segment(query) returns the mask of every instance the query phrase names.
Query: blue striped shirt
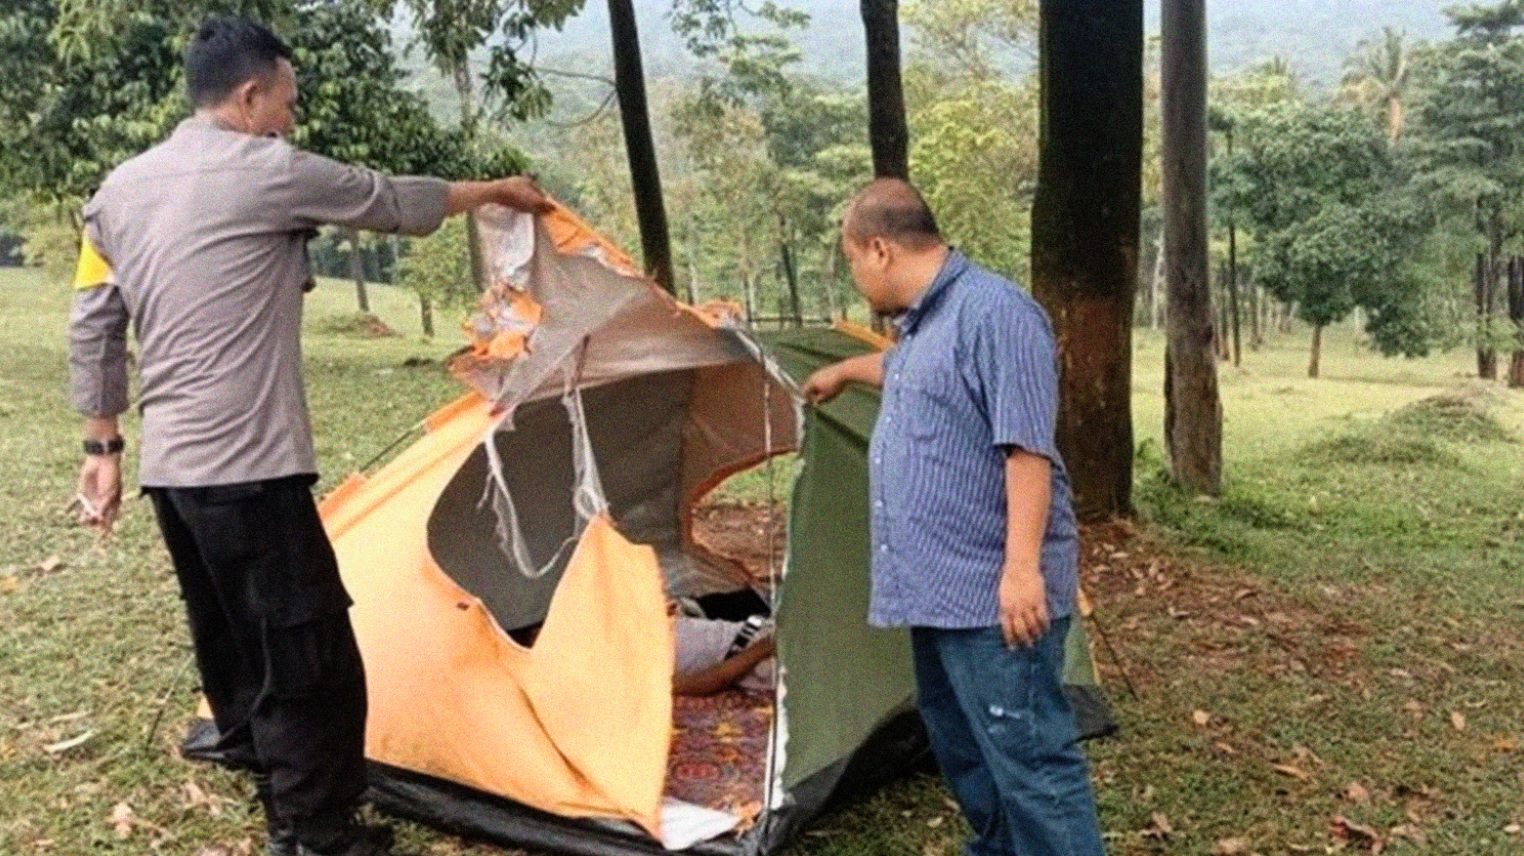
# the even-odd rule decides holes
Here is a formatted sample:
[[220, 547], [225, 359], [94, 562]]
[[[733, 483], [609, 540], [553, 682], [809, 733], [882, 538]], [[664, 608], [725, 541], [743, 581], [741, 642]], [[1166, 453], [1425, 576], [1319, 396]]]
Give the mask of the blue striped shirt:
[[931, 284], [899, 321], [900, 340], [885, 356], [882, 404], [870, 443], [870, 479], [873, 556], [869, 622], [876, 626], [984, 627], [999, 623], [998, 583], [1004, 564], [1006, 530], [1005, 459], [1012, 446], [1043, 456], [1051, 462], [1051, 504], [1041, 555], [1050, 618], [1071, 614], [1077, 586], [1078, 538], [1067, 475], [1054, 441], [1059, 389], [1056, 350], [1050, 323], [1043, 309], [1013, 282], [974, 265], [954, 249]]

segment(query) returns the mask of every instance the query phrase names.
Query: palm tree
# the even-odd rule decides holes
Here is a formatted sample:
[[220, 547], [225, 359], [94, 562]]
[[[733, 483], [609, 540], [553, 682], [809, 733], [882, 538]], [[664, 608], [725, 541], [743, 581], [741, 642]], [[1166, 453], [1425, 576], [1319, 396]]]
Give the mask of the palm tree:
[[1410, 65], [1410, 51], [1403, 32], [1385, 26], [1379, 42], [1363, 42], [1363, 51], [1350, 59], [1342, 82], [1345, 97], [1369, 105], [1377, 105], [1385, 111], [1389, 138], [1394, 145], [1402, 138], [1405, 126], [1405, 97]]

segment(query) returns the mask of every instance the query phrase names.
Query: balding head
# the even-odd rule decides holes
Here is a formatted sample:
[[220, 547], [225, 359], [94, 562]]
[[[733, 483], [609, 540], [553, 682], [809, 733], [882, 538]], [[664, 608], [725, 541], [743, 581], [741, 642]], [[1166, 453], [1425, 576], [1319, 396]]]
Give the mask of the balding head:
[[921, 194], [906, 181], [892, 178], [880, 178], [870, 183], [852, 199], [843, 218], [842, 226], [844, 238], [861, 247], [874, 237], [886, 239], [914, 251], [929, 250], [943, 243], [933, 214]]

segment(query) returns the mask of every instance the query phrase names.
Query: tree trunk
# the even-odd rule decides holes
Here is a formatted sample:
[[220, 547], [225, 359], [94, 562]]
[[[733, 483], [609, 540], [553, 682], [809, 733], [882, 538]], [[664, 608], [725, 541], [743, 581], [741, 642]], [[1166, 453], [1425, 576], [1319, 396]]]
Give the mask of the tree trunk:
[[343, 233], [349, 245], [349, 266], [351, 277], [355, 285], [359, 313], [370, 313], [367, 289], [367, 283], [362, 256], [361, 240], [357, 231], [352, 229], [344, 229]]
[[645, 269], [660, 287], [672, 294], [674, 285], [669, 232], [653, 139], [651, 133], [636, 20], [631, 0], [608, 0], [615, 72], [615, 86], [620, 108], [624, 136], [631, 173]]
[[1204, 0], [1162, 0], [1162, 51], [1164, 222], [1166, 233], [1166, 270], [1170, 308], [1166, 370], [1170, 373], [1166, 440], [1175, 477], [1189, 491], [1215, 496], [1221, 494], [1221, 444], [1222, 414], [1215, 367], [1207, 235], [1206, 160], [1206, 44]]
[[1265, 301], [1261, 289], [1251, 282], [1247, 289], [1249, 307], [1248, 312], [1250, 320], [1250, 348], [1256, 350], [1264, 344], [1264, 331], [1261, 316], [1261, 306]]
[[1032, 212], [1032, 289], [1053, 320], [1061, 365], [1058, 446], [1069, 468], [1076, 512], [1083, 521], [1132, 513], [1131, 331], [1137, 290], [1143, 110], [1143, 0], [1041, 0], [1041, 128], [1038, 184]]
[[1317, 379], [1320, 375], [1321, 341], [1324, 324], [1315, 324], [1313, 328], [1308, 369], [1308, 378]]
[[1477, 257], [1474, 278], [1475, 301], [1477, 310], [1477, 355], [1478, 375], [1480, 379], [1495, 379], [1497, 375], [1497, 359], [1496, 352], [1491, 346], [1491, 315], [1493, 279], [1490, 261], [1487, 253], [1479, 253]]
[[1228, 270], [1227, 275], [1232, 342], [1232, 362], [1235, 367], [1241, 366], [1241, 318], [1239, 302], [1239, 287], [1236, 257], [1236, 225], [1230, 221], [1229, 225]]
[[1524, 388], [1524, 256], [1511, 256], [1508, 263], [1507, 294], [1507, 312], [1513, 328], [1514, 346], [1511, 357], [1508, 375], [1508, 386], [1515, 389]]
[[1219, 360], [1225, 362], [1230, 359], [1228, 330], [1229, 326], [1227, 291], [1229, 287], [1223, 275], [1222, 282], [1214, 301], [1217, 305], [1215, 313], [1215, 321], [1213, 333], [1216, 355]]
[[433, 321], [432, 304], [427, 296], [419, 295], [420, 319], [422, 332], [425, 337], [432, 338], [435, 333]]
[[803, 325], [803, 313], [796, 272], [791, 250], [787, 240], [780, 240], [781, 265], [784, 273], [787, 287], [791, 313], [794, 327], [799, 327]]
[[908, 180], [908, 133], [901, 77], [897, 0], [860, 0], [860, 12], [863, 20], [867, 53], [866, 69], [869, 113], [869, 137], [875, 177], [890, 177]]
[[1151, 275], [1150, 292], [1151, 307], [1150, 320], [1150, 330], [1160, 330], [1166, 322], [1167, 306], [1163, 287], [1165, 279], [1164, 272], [1165, 253], [1164, 248], [1164, 234], [1161, 226], [1156, 242], [1154, 263]]

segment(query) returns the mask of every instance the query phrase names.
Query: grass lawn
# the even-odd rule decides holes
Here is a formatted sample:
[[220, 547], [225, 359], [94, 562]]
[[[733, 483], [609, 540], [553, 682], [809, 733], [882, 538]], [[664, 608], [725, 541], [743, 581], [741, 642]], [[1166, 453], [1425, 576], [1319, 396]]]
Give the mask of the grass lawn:
[[[1220, 371], [1225, 415], [1225, 493], [1211, 502], [1180, 496], [1163, 476], [1159, 439], [1162, 340], [1140, 330], [1135, 371], [1139, 522], [1096, 527], [1086, 532], [1086, 581], [1099, 621], [1097, 661], [1123, 724], [1121, 735], [1090, 745], [1104, 826], [1112, 854], [1312, 853], [1517, 854], [1524, 848], [1524, 589], [1524, 394], [1468, 379], [1469, 353], [1391, 361], [1357, 348], [1349, 335], [1326, 335], [1322, 380], [1305, 379], [1306, 339], [1290, 335]], [[0, 854], [244, 854], [255, 852], [259, 829], [242, 779], [178, 759], [175, 749], [195, 697], [185, 632], [172, 576], [145, 503], [130, 501], [117, 536], [98, 544], [63, 513], [78, 462], [76, 421], [67, 407], [64, 343], [68, 293], [31, 272], [0, 269], [0, 512], [9, 522], [0, 532], [0, 806]], [[307, 376], [325, 487], [377, 454], [458, 389], [438, 363], [459, 339], [447, 314], [433, 343], [418, 338], [416, 310], [403, 294], [377, 287], [372, 306], [400, 336], [368, 339], [347, 331], [352, 287], [328, 282], [308, 299]], [[918, 775], [823, 819], [790, 851], [795, 854], [956, 854], [965, 830], [935, 779]], [[403, 843], [434, 856], [502, 852], [403, 824]]]

